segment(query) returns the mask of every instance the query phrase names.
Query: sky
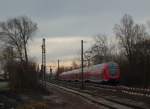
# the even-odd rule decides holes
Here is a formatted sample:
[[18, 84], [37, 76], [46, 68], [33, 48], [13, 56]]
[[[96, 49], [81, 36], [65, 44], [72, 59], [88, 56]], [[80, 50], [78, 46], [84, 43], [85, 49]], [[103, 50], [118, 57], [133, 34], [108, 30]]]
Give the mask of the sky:
[[13, 18], [19, 16], [28, 16], [32, 21], [37, 23], [38, 27], [37, 32], [32, 40], [29, 44], [29, 52], [30, 56], [34, 58], [38, 63], [41, 63], [41, 50], [42, 38], [46, 38], [46, 50], [47, 62], [48, 64], [53, 63], [57, 63], [57, 60], [60, 59], [60, 63], [65, 65], [65, 64], [69, 65], [71, 61], [77, 58], [80, 58], [80, 46], [81, 40], [87, 41], [84, 44], [84, 49], [88, 49], [93, 42], [93, 37], [99, 34], [105, 34], [110, 37], [114, 36], [113, 29], [114, 25], [120, 23], [120, 20], [124, 14], [129, 14], [132, 16], [136, 23], [142, 23], [146, 24], [147, 21], [150, 20], [150, 0], [0, 0], [0, 21], [5, 21], [10, 18]]

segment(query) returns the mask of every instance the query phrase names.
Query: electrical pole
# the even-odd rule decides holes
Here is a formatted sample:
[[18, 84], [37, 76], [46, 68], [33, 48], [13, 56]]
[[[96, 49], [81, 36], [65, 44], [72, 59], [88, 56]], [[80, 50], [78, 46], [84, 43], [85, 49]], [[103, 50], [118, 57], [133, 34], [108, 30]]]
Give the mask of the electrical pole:
[[57, 75], [57, 79], [60, 79], [58, 78], [59, 74], [59, 58], [58, 60], [58, 66]]
[[83, 75], [84, 77], [83, 72], [83, 40], [81, 40], [81, 89], [84, 89], [84, 78]]
[[52, 77], [52, 66], [48, 66], [50, 67], [49, 72], [50, 70], [50, 76], [49, 78], [51, 81]]
[[46, 51], [45, 47], [46, 49], [45, 44], [45, 38], [43, 38], [42, 47], [42, 67], [41, 65], [42, 73], [42, 83], [44, 88], [46, 88]]
[[41, 76], [42, 82], [42, 86], [44, 89], [44, 81], [43, 68], [43, 43], [41, 47], [42, 47], [42, 58], [41, 71]]

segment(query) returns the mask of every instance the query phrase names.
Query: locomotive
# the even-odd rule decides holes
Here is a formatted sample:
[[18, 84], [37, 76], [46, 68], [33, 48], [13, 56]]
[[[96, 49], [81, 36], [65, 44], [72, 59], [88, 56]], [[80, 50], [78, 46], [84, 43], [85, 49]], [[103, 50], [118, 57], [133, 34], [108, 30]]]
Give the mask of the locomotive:
[[[99, 83], [118, 83], [120, 78], [120, 74], [119, 65], [117, 63], [113, 62], [109, 62], [107, 63], [99, 64], [88, 67], [84, 67], [83, 70], [83, 75], [84, 81], [87, 81]], [[72, 81], [81, 81], [82, 76], [81, 73], [81, 67], [80, 69], [76, 69], [71, 71], [64, 72], [59, 75], [59, 79], [61, 80]]]

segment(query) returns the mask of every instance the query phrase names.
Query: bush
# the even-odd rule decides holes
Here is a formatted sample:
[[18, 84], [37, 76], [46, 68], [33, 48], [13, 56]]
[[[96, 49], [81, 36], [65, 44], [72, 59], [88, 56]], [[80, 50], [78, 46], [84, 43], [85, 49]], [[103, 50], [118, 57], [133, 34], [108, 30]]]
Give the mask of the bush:
[[13, 90], [23, 90], [21, 91], [28, 89], [33, 89], [37, 87], [38, 83], [37, 73], [36, 68], [36, 64], [32, 62], [29, 62], [27, 66], [25, 63], [16, 62], [14, 62], [8, 65], [9, 67], [8, 66], [9, 70], [8, 68], [9, 74], [9, 78], [10, 88]]

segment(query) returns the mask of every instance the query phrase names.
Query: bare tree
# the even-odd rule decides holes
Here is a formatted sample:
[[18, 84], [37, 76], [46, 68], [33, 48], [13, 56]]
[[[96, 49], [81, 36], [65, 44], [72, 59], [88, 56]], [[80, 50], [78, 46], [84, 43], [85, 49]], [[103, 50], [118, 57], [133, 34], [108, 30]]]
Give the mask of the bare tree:
[[[137, 78], [139, 82], [142, 78], [140, 77], [145, 74], [146, 75], [147, 75], [145, 71], [143, 70], [145, 69], [143, 65], [145, 63], [143, 59], [139, 59], [143, 57], [145, 57], [142, 53], [144, 49], [145, 53], [146, 53], [147, 50], [145, 49], [148, 49], [145, 44], [146, 44], [145, 41], [149, 39], [149, 36], [144, 25], [135, 24], [131, 16], [126, 14], [125, 14], [121, 20], [121, 22], [120, 24], [116, 24], [114, 28], [114, 33], [115, 31], [116, 36], [119, 40], [119, 43], [122, 48], [122, 51], [127, 59], [129, 65], [125, 68], [128, 68], [130, 71], [127, 73], [129, 74], [133, 77], [130, 77], [136, 81], [137, 83]], [[145, 59], [147, 59], [146, 57]], [[142, 62], [139, 62], [140, 61]], [[128, 78], [129, 80], [129, 77]]]
[[27, 17], [23, 16], [24, 17], [19, 17], [11, 19], [9, 19], [9, 20], [5, 22], [1, 22], [0, 25], [0, 34], [1, 38], [0, 39], [4, 41], [8, 44], [12, 46], [18, 51], [21, 62], [24, 59], [27, 64], [28, 62], [27, 45], [29, 40], [33, 35], [33, 34], [37, 29], [37, 24], [33, 22]]
[[78, 62], [78, 60], [73, 60], [72, 63], [71, 67], [72, 65], [72, 69], [78, 69], [80, 66]]
[[94, 37], [94, 41], [95, 41], [94, 45], [92, 46], [90, 50], [85, 52], [85, 55], [89, 61], [89, 58], [92, 58], [93, 64], [98, 64], [99, 63], [106, 62], [108, 59], [108, 53], [109, 49], [108, 44], [108, 40], [106, 35], [96, 35], [98, 36]]
[[8, 47], [6, 46], [3, 50], [1, 56], [1, 65], [4, 72], [4, 75], [5, 79], [9, 79], [11, 75], [10, 74], [11, 70], [12, 72], [12, 67], [14, 56], [13, 50], [12, 47]]
[[[19, 17], [11, 19], [10, 19], [4, 22], [0, 22], [0, 40], [4, 42], [5, 43], [4, 46], [8, 46], [11, 48], [13, 48], [13, 54], [15, 51], [15, 57], [19, 58], [21, 60], [19, 61], [15, 58], [12, 65], [12, 61], [5, 59], [6, 63], [7, 63], [5, 67], [7, 72], [8, 71], [9, 71], [10, 77], [10, 83], [12, 87], [12, 89], [20, 89], [18, 90], [25, 88], [31, 88], [37, 83], [36, 74], [35, 62], [30, 62], [32, 61], [28, 60], [27, 46], [29, 41], [30, 40], [37, 29], [37, 24], [31, 21], [28, 17], [22, 16], [23, 17]], [[9, 53], [10, 52], [6, 52], [8, 56]], [[16, 54], [17, 52], [17, 56]], [[10, 69], [11, 68], [13, 69]]]
[[150, 68], [149, 69], [150, 63], [150, 39], [146, 39], [142, 41], [137, 43], [134, 47], [135, 47], [134, 53], [136, 58], [135, 61], [136, 66], [138, 71], [142, 71], [141, 72], [143, 76], [140, 77], [143, 77], [144, 81], [143, 79], [144, 87], [147, 87], [150, 82], [149, 83], [150, 76], [150, 72], [149, 74]]
[[88, 67], [93, 64], [92, 60], [93, 56], [92, 51], [90, 48], [88, 51], [87, 49], [84, 53], [84, 60], [85, 66], [89, 66]]
[[143, 40], [144, 40], [147, 35], [146, 30], [145, 32], [145, 27], [142, 25], [134, 24], [134, 22], [131, 16], [126, 14], [125, 14], [121, 20], [121, 24], [120, 25], [116, 24], [114, 30], [116, 35], [119, 40], [120, 45], [124, 48], [126, 57], [127, 57], [130, 64], [132, 64], [132, 61], [134, 57], [133, 53], [134, 49], [134, 45], [135, 45], [139, 42]]
[[99, 64], [104, 62], [113, 61], [115, 56], [116, 50], [116, 45], [111, 41], [113, 40], [107, 39], [109, 38], [105, 35], [96, 35], [98, 36], [94, 37], [94, 43], [91, 47], [91, 48], [84, 52], [84, 57], [87, 63], [87, 65], [95, 64]]
[[108, 48], [108, 40], [106, 35], [97, 35], [95, 38], [95, 47], [98, 47], [99, 54], [100, 52], [102, 56], [103, 55], [105, 57], [106, 57]]

